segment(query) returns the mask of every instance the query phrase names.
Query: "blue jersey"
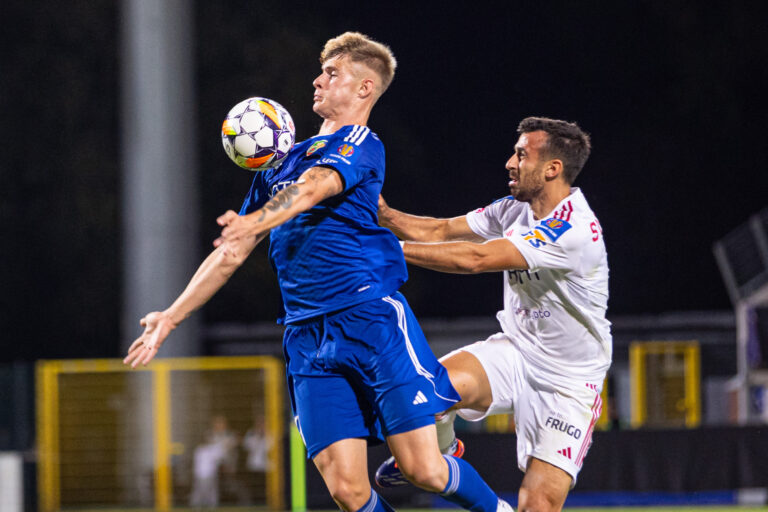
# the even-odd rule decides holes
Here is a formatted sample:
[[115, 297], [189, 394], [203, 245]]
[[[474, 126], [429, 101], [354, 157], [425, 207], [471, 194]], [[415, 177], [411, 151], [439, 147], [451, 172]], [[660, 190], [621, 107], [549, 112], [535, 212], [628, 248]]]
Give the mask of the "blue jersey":
[[343, 182], [343, 191], [271, 230], [269, 256], [277, 275], [285, 313], [283, 322], [290, 323], [310, 318], [395, 293], [408, 278], [402, 251], [396, 238], [390, 231], [379, 226], [377, 217], [378, 199], [384, 180], [384, 148], [377, 135], [364, 126], [347, 125], [333, 134], [316, 136], [295, 145], [280, 167], [257, 173], [240, 211], [241, 215], [256, 211], [281, 190], [298, 180], [302, 173], [314, 166], [328, 167], [337, 171]]

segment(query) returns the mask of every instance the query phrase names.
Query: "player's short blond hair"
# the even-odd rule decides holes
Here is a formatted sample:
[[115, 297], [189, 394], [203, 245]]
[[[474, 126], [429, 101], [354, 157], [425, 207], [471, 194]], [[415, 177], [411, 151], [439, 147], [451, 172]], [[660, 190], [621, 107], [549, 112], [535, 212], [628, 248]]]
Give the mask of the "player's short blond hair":
[[390, 48], [383, 44], [373, 40], [367, 36], [358, 32], [346, 32], [327, 41], [320, 56], [321, 65], [331, 58], [343, 55], [349, 58], [354, 62], [361, 62], [378, 74], [381, 79], [378, 94], [382, 94], [392, 82], [397, 64], [396, 60]]

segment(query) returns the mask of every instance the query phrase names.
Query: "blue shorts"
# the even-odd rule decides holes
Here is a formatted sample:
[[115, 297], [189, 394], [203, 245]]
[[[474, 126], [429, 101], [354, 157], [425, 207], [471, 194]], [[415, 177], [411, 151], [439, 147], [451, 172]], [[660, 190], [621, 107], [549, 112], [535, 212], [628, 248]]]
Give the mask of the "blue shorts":
[[444, 411], [459, 401], [460, 397], [451, 384], [446, 370], [436, 359], [404, 297], [400, 293], [370, 301], [286, 327], [283, 344], [289, 390], [294, 418], [303, 438], [310, 458], [314, 458], [320, 451], [336, 441], [351, 438], [367, 438], [370, 444], [382, 442], [384, 436], [405, 432], [434, 423], [434, 414]]

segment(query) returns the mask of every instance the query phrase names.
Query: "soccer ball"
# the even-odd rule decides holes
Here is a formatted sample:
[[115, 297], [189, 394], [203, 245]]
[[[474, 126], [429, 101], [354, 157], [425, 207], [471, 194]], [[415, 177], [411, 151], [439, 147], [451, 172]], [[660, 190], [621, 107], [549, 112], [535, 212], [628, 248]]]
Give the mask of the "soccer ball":
[[279, 166], [295, 143], [295, 127], [292, 119], [287, 110], [274, 100], [258, 97], [252, 97], [240, 102], [229, 111], [222, 125], [222, 141], [225, 151], [232, 161], [242, 168], [253, 171], [261, 171]]

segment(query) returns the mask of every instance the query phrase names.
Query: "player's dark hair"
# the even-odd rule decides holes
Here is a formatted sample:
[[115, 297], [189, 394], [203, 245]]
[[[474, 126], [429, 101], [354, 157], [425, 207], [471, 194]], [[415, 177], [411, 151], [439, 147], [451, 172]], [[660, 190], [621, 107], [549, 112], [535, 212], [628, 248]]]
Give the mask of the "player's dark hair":
[[543, 149], [544, 157], [551, 159], [556, 158], [562, 160], [564, 167], [564, 178], [568, 183], [572, 184], [588, 159], [591, 149], [590, 137], [575, 123], [542, 117], [528, 117], [521, 121], [517, 130], [518, 134], [542, 131], [548, 133], [547, 142]]
[[392, 82], [397, 64], [395, 57], [389, 47], [372, 39], [365, 35], [357, 32], [347, 32], [327, 41], [320, 57], [320, 62], [322, 63], [339, 55], [344, 55], [348, 57], [354, 62], [362, 62], [380, 76], [382, 81], [378, 95], [382, 94]]

